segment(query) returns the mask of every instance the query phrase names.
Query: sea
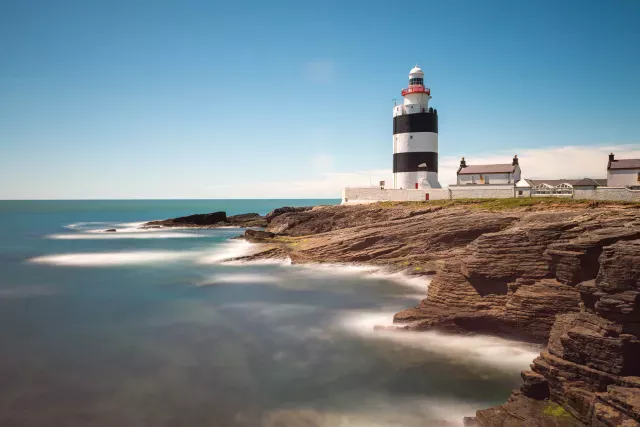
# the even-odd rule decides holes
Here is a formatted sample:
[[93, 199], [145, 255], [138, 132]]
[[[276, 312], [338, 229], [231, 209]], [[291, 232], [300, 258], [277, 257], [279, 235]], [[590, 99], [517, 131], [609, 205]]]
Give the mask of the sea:
[[[292, 265], [288, 261], [241, 263], [228, 260], [255, 251], [254, 245], [235, 239], [244, 229], [139, 229], [144, 221], [223, 210], [231, 214], [254, 212], [265, 214], [276, 207], [339, 204], [339, 200], [95, 200], [87, 201], [0, 201], [0, 427], [158, 427], [237, 426], [282, 427], [411, 426], [458, 426], [478, 409], [502, 403], [520, 383], [519, 373], [538, 355], [539, 348], [491, 337], [390, 331], [374, 327], [391, 325], [394, 312], [417, 305], [426, 294], [430, 278], [405, 276], [366, 266], [346, 265]], [[116, 233], [103, 232], [116, 227]]]

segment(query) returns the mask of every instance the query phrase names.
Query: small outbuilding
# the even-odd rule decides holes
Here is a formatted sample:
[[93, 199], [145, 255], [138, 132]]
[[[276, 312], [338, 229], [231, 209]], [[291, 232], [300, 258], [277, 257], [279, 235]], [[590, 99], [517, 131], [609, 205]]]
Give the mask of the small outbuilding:
[[501, 184], [499, 185], [509, 184], [513, 185], [519, 181], [521, 176], [521, 172], [517, 155], [515, 155], [511, 163], [501, 164], [467, 165], [465, 158], [461, 158], [460, 166], [457, 172], [457, 185], [490, 185]]
[[640, 159], [615, 159], [614, 153], [610, 153], [607, 168], [607, 179], [609, 187], [626, 187], [634, 189], [640, 189]]

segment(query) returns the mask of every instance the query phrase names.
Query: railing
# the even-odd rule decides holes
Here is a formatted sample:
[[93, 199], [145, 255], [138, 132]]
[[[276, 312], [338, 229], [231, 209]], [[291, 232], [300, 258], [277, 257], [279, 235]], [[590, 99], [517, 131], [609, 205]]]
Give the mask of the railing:
[[430, 89], [425, 87], [422, 85], [412, 85], [414, 86], [410, 86], [407, 88], [402, 90], [402, 96], [404, 96], [411, 93], [424, 93], [428, 95], [430, 95]]
[[400, 115], [411, 114], [419, 112], [424, 113], [437, 114], [437, 109], [433, 109], [432, 107], [426, 108], [422, 106], [418, 105], [408, 105], [410, 106], [402, 105], [396, 105], [394, 108], [394, 116]]

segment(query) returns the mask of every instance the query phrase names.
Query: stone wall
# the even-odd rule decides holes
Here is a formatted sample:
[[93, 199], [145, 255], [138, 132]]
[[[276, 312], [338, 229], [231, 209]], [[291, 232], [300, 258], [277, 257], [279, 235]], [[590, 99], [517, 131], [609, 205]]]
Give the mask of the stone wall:
[[[431, 200], [474, 198], [500, 198], [527, 197], [531, 196], [531, 188], [519, 188], [512, 185], [465, 185], [461, 186], [451, 186], [447, 189], [409, 189], [405, 190], [383, 189], [376, 187], [352, 188], [345, 188], [343, 191], [342, 204], [350, 204], [373, 203], [379, 201], [425, 201], [428, 193]], [[574, 189], [573, 199], [628, 201], [640, 202], [640, 190], [632, 190], [622, 187], [603, 187], [587, 189], [578, 188]], [[519, 190], [523, 190], [523, 196], [516, 196]], [[571, 197], [571, 195], [557, 195], [557, 197]]]
[[408, 190], [381, 189], [377, 187], [366, 187], [362, 188], [347, 188], [343, 189], [342, 204], [356, 204], [371, 203], [379, 201], [426, 201], [426, 194], [429, 194], [429, 200], [433, 200], [450, 199], [449, 189], [406, 189]]
[[468, 186], [450, 186], [449, 189], [450, 190], [452, 199], [471, 198], [510, 198], [514, 197], [514, 185], [470, 185]]
[[631, 201], [640, 202], [640, 190], [632, 190], [622, 187], [599, 187], [595, 189], [574, 189], [574, 198], [577, 199], [602, 200], [627, 201]]

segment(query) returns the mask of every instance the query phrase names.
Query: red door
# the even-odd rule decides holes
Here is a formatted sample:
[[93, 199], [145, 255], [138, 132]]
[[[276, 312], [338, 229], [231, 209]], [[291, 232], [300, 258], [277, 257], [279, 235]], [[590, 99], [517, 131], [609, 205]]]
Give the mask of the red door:
[[429, 201], [429, 193], [425, 193], [425, 201]]
[[417, 183], [415, 183], [415, 189], [418, 189], [419, 188], [419, 184]]

